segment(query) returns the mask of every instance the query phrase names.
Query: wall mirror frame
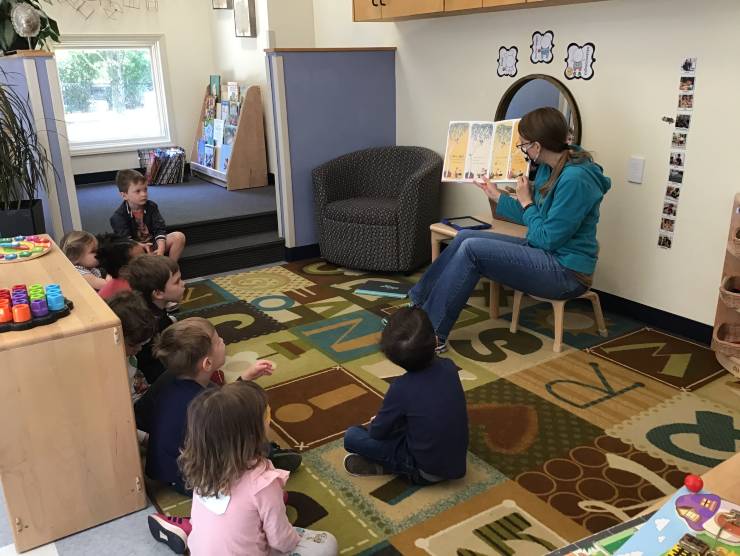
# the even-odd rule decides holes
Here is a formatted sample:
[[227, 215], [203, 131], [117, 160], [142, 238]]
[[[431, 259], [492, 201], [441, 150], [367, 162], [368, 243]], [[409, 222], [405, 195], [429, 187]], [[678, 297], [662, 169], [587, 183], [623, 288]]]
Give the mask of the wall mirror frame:
[[521, 78], [516, 81], [506, 90], [501, 99], [496, 110], [495, 117], [496, 121], [507, 119], [507, 113], [512, 101], [516, 95], [524, 86], [533, 81], [538, 80], [544, 80], [557, 88], [561, 96], [561, 99], [568, 103], [571, 113], [570, 121], [573, 132], [573, 143], [580, 145], [582, 138], [582, 128], [580, 112], [577, 104], [572, 94], [566, 86], [557, 79], [551, 76], [543, 74], [531, 74]]

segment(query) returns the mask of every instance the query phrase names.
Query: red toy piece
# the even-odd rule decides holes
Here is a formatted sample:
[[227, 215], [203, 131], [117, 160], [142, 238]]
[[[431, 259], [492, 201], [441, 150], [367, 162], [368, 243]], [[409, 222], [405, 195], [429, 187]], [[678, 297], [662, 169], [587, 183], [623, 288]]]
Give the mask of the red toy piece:
[[703, 486], [703, 481], [701, 477], [693, 474], [690, 474], [685, 477], [684, 484], [687, 489], [692, 492], [697, 493], [702, 490]]

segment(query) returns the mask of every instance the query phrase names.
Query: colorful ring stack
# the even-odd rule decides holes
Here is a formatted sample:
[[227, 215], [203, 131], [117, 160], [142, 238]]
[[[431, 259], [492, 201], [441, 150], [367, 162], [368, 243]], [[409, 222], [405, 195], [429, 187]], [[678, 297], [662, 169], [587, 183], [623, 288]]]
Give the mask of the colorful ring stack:
[[18, 284], [9, 289], [0, 289], [0, 332], [25, 330], [33, 327], [52, 323], [61, 318], [68, 315], [72, 307], [72, 303], [65, 299], [59, 284], [50, 284], [45, 287], [40, 284], [33, 284], [28, 287], [23, 284]]

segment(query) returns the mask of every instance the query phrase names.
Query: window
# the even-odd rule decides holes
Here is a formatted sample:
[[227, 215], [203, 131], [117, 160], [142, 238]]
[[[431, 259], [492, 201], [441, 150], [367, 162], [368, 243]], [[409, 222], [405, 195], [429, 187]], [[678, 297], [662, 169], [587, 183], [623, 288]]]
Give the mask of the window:
[[138, 148], [170, 144], [171, 136], [164, 85], [160, 40], [158, 36], [115, 37], [77, 36], [63, 36], [61, 44], [55, 47], [69, 143], [73, 155], [132, 150]]

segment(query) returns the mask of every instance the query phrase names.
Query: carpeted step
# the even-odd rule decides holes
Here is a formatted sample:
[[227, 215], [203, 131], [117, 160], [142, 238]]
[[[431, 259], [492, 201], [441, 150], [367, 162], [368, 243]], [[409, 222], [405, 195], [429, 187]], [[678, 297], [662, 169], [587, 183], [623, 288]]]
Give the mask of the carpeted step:
[[188, 245], [179, 262], [183, 278], [191, 278], [251, 267], [284, 260], [284, 240], [278, 237], [277, 231], [263, 232], [221, 239], [210, 240]]
[[227, 239], [266, 232], [277, 232], [278, 227], [276, 210], [261, 213], [211, 219], [181, 224], [168, 225], [168, 231], [178, 230], [184, 233], [187, 238], [188, 245], [192, 245], [210, 241]]

